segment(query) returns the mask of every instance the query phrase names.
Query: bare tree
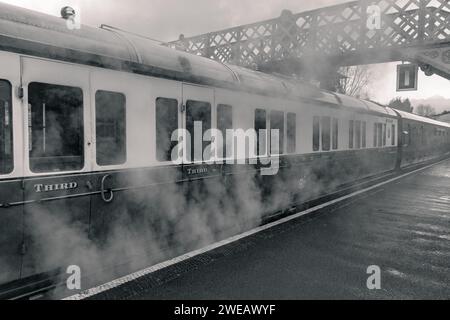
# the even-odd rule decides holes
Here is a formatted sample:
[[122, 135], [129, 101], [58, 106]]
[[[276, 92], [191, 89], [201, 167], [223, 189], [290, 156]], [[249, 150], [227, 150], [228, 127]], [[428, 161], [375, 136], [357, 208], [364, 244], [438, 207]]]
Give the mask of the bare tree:
[[397, 98], [392, 99], [388, 105], [390, 107], [399, 110], [412, 113], [414, 109], [411, 104], [410, 100], [407, 98], [404, 100], [401, 99], [401, 97], [397, 97]]
[[370, 82], [371, 74], [368, 66], [352, 66], [350, 67], [344, 67], [340, 68], [339, 72], [340, 76], [339, 83], [339, 89], [338, 91], [344, 94], [356, 97], [368, 98], [368, 86]]
[[420, 115], [421, 116], [430, 117], [436, 115], [436, 111], [431, 105], [427, 105], [421, 104], [416, 108], [416, 114]]

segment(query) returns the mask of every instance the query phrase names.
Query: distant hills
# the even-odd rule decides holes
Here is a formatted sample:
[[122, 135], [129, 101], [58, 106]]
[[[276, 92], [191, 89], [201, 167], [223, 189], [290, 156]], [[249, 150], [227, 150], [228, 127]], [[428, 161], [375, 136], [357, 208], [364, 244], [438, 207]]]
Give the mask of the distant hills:
[[441, 114], [445, 111], [450, 111], [450, 99], [445, 98], [440, 96], [432, 96], [432, 97], [425, 99], [410, 99], [411, 103], [412, 106], [416, 109], [419, 105], [423, 104], [424, 105], [429, 105], [435, 109], [437, 114]]

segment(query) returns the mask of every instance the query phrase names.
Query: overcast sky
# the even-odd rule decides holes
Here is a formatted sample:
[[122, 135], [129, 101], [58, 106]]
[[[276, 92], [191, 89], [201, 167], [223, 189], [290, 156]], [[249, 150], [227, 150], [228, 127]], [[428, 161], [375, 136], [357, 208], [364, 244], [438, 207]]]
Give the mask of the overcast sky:
[[[175, 40], [182, 33], [188, 36], [200, 34], [242, 24], [246, 24], [279, 16], [283, 9], [291, 9], [293, 13], [346, 2], [348, 0], [0, 0], [4, 2], [58, 16], [61, 8], [67, 4], [77, 8], [81, 15], [82, 23], [94, 26], [102, 24], [108, 24], [164, 41]], [[422, 72], [419, 78], [419, 92], [399, 93], [395, 92], [396, 72], [396, 63], [373, 66], [373, 83], [370, 94], [374, 99], [384, 103], [397, 96], [416, 98], [425, 98], [438, 95], [450, 98], [450, 82], [438, 76], [426, 77]]]

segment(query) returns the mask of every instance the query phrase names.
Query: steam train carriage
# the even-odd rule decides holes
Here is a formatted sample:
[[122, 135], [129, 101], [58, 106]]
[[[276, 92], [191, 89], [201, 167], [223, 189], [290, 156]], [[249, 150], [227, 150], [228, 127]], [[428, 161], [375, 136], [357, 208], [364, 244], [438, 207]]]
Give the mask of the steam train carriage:
[[[176, 247], [177, 253], [194, 248], [249, 228], [269, 214], [286, 207], [287, 203], [302, 203], [338, 190], [343, 186], [373, 176], [448, 155], [450, 145], [450, 125], [385, 107], [374, 103], [320, 90], [305, 83], [264, 74], [176, 51], [144, 39], [105, 28], [82, 27], [74, 30], [68, 29], [66, 20], [6, 5], [0, 5], [0, 284], [10, 283], [73, 264], [101, 267], [124, 263], [134, 270], [153, 259], [162, 259], [161, 252]], [[171, 153], [176, 143], [170, 139], [177, 128], [185, 129], [194, 136], [194, 122], [202, 121], [203, 132], [213, 127], [225, 133], [227, 129], [278, 129], [280, 133], [279, 170], [276, 175], [261, 175], [262, 161], [275, 157], [270, 138], [258, 135], [257, 163], [233, 164], [207, 158], [175, 164], [171, 161]], [[152, 250], [156, 247], [161, 250], [141, 260], [134, 258]], [[223, 143], [223, 149], [234, 149], [233, 140]]]

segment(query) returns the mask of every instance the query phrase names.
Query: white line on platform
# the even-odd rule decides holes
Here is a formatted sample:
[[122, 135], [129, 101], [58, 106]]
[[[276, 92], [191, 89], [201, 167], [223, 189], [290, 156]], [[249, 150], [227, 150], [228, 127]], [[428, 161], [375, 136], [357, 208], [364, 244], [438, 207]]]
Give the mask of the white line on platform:
[[448, 160], [449, 159], [444, 160], [427, 166], [388, 180], [339, 198], [314, 207], [282, 219], [254, 229], [241, 234], [191, 252], [170, 260], [158, 264], [104, 284], [87, 290], [75, 295], [62, 299], [65, 300], [82, 300], [94, 296], [145, 276], [200, 255], [248, 237], [306, 215], [325, 208], [340, 202], [370, 191], [391, 183], [439, 164]]

